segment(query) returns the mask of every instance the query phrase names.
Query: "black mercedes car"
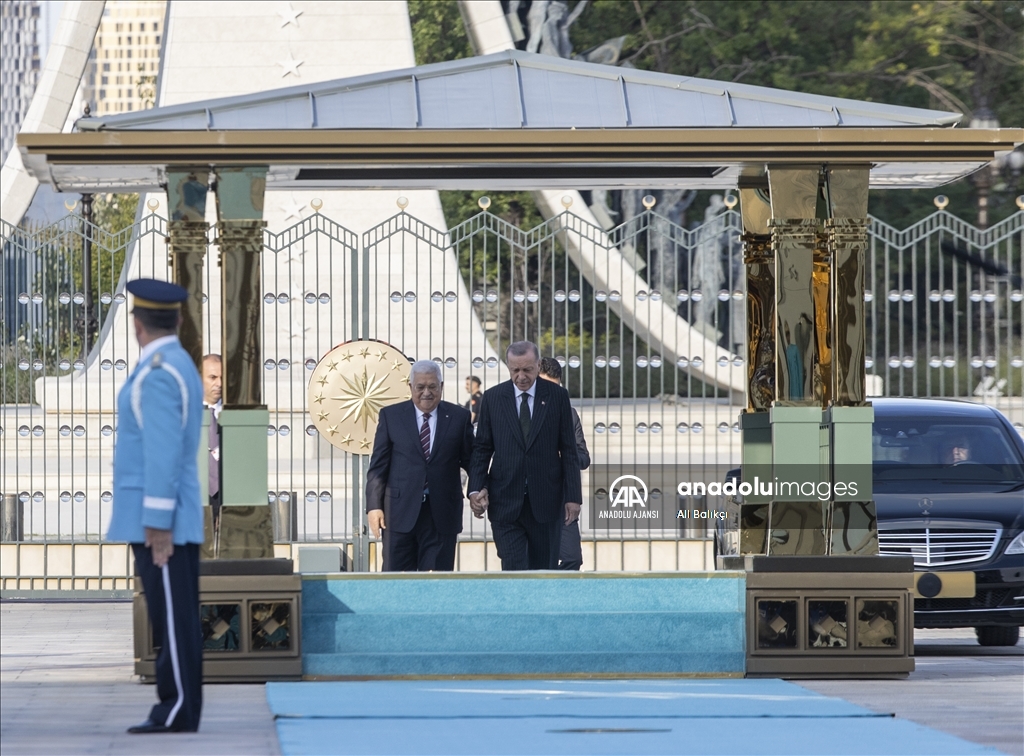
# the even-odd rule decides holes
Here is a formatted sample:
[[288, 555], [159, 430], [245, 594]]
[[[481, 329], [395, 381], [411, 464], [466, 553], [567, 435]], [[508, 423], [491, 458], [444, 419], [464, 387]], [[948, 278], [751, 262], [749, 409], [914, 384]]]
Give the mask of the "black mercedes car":
[[[974, 627], [981, 646], [1015, 646], [1024, 622], [1024, 439], [1003, 414], [992, 407], [964, 401], [924, 399], [878, 398], [872, 400], [875, 417], [872, 432], [873, 497], [876, 503], [880, 554], [913, 557], [916, 569], [915, 627], [921, 628]], [[716, 522], [715, 550], [720, 556], [738, 553], [738, 509], [726, 503], [730, 519]], [[739, 469], [726, 476], [739, 479]]]
[[881, 398], [872, 400], [875, 412], [872, 437], [873, 483], [878, 520], [880, 553], [887, 555], [912, 555], [918, 572], [915, 611], [916, 628], [975, 627], [979, 644], [994, 646], [1015, 645], [1024, 621], [1024, 440], [1005, 417], [993, 407], [952, 400]]

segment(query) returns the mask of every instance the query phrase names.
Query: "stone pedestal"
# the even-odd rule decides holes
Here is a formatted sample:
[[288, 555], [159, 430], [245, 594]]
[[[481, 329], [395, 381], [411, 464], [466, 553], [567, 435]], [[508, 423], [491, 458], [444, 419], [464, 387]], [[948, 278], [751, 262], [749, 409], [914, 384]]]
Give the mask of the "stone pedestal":
[[746, 572], [747, 677], [828, 678], [883, 678], [906, 677], [915, 667], [913, 656], [913, 559], [904, 557], [753, 557], [734, 558], [733, 568], [741, 563]]
[[[203, 664], [203, 682], [264, 682], [272, 680], [299, 680], [302, 674], [301, 619], [301, 577], [293, 572], [292, 560], [280, 559], [220, 559], [200, 562], [200, 614], [204, 645]], [[158, 650], [154, 649], [145, 596], [140, 580], [136, 577], [133, 602], [135, 671], [145, 682], [155, 682], [155, 663]]]

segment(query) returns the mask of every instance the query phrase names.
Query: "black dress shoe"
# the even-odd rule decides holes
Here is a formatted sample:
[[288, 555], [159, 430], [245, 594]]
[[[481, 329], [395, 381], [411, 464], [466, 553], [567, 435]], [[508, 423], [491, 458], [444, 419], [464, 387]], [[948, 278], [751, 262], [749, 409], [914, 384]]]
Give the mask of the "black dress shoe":
[[133, 734], [167, 733], [172, 731], [171, 729], [162, 724], [158, 724], [148, 719], [146, 721], [128, 728], [127, 733]]

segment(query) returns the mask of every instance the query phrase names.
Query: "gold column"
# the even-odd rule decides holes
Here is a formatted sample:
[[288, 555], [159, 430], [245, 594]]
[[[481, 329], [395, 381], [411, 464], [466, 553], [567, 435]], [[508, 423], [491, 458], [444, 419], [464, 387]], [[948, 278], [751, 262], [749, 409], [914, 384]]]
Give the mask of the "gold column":
[[816, 241], [813, 262], [812, 282], [816, 339], [814, 359], [813, 388], [815, 401], [824, 409], [831, 403], [832, 392], [831, 382], [832, 344], [833, 333], [830, 298], [831, 272], [831, 257], [826, 234], [820, 234]]
[[261, 407], [262, 403], [261, 386], [262, 329], [261, 324], [262, 305], [260, 272], [263, 247], [263, 232], [267, 222], [262, 219], [267, 168], [263, 167], [221, 168], [217, 170], [217, 237], [221, 258], [222, 296], [223, 400], [225, 409]]
[[831, 381], [831, 395], [834, 403], [843, 406], [860, 406], [866, 402], [864, 361], [866, 332], [864, 294], [867, 243], [867, 224], [869, 167], [865, 166], [831, 167], [827, 173], [827, 181], [830, 218], [826, 226], [829, 250], [832, 260], [831, 314], [835, 355]]
[[769, 167], [769, 177], [772, 217], [769, 223], [776, 269], [776, 320], [775, 333], [776, 355], [776, 404], [784, 406], [812, 406], [816, 403], [813, 391], [814, 382], [815, 320], [813, 289], [814, 254], [823, 223], [816, 218], [816, 210], [820, 169], [815, 167]]
[[200, 370], [204, 352], [202, 316], [203, 310], [203, 268], [208, 242], [208, 226], [205, 220], [207, 189], [205, 168], [192, 171], [167, 171], [167, 188], [169, 212], [168, 232], [169, 262], [174, 282], [187, 289], [189, 296], [182, 310], [182, 324], [179, 331], [180, 341]]
[[171, 268], [174, 282], [186, 289], [190, 294], [182, 309], [182, 323], [179, 330], [181, 344], [189, 353], [196, 365], [200, 370], [204, 349], [202, 317], [203, 311], [203, 283], [202, 278], [204, 262], [208, 241], [208, 226], [205, 221], [172, 221], [168, 223]]
[[217, 223], [217, 240], [220, 247], [222, 283], [223, 402], [226, 408], [244, 408], [261, 406], [261, 359], [262, 343], [260, 281], [263, 232], [267, 222], [262, 220], [222, 220]]
[[747, 412], [767, 411], [775, 397], [775, 266], [768, 225], [771, 211], [767, 196], [763, 189], [741, 187], [739, 191], [743, 233], [742, 238], [746, 279], [747, 327]]
[[218, 557], [223, 558], [268, 558], [274, 555], [271, 509], [268, 505], [268, 448], [266, 428], [269, 422], [269, 412], [262, 402], [262, 332], [261, 263], [265, 222], [262, 218], [267, 167], [217, 168], [217, 238], [221, 253], [222, 309], [223, 410], [220, 415], [221, 435], [221, 493], [222, 503]]

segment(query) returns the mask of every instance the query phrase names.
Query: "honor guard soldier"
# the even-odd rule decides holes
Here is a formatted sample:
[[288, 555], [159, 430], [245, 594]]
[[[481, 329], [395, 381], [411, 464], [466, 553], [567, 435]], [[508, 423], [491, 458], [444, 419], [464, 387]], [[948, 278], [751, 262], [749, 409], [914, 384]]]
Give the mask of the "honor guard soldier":
[[136, 572], [143, 584], [155, 645], [160, 647], [156, 662], [158, 701], [146, 721], [127, 730], [132, 734], [198, 730], [202, 692], [202, 641], [199, 614], [199, 551], [204, 538], [203, 515], [197, 459], [203, 415], [203, 386], [194, 362], [178, 340], [181, 304], [188, 298], [185, 288], [163, 281], [138, 278], [125, 286], [134, 297], [133, 311], [135, 331], [141, 350], [138, 363], [118, 395], [118, 426], [114, 457], [114, 499], [108, 540], [132, 543]]

